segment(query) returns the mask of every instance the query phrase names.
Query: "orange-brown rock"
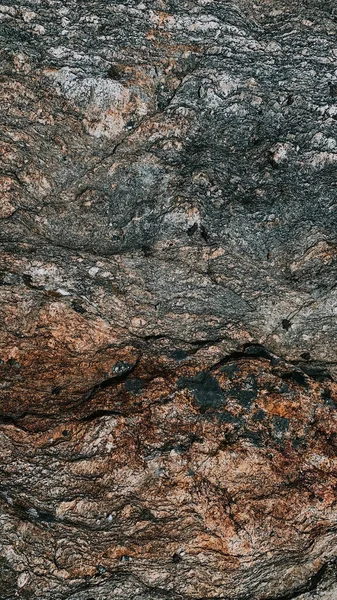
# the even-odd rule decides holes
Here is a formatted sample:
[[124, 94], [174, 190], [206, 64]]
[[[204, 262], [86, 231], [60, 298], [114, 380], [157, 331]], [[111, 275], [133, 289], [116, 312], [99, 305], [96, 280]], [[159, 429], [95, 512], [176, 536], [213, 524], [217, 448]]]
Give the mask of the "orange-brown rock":
[[46, 597], [63, 597], [64, 589], [81, 599], [115, 594], [124, 580], [128, 598], [140, 591], [144, 597], [159, 598], [165, 592], [175, 597], [286, 598], [291, 596], [305, 598], [328, 574], [336, 553], [336, 405], [336, 385], [331, 381], [317, 382], [303, 371], [253, 345], [239, 358], [226, 359], [210, 367], [192, 367], [186, 359], [176, 367], [153, 364], [152, 373], [145, 371], [151, 357], [144, 355], [124, 373], [126, 361], [117, 363], [121, 372], [77, 399], [53, 409], [47, 402], [48, 416], [33, 411], [9, 420], [2, 425], [3, 470], [2, 479], [5, 571], [13, 560], [25, 594], [33, 598], [41, 589]]

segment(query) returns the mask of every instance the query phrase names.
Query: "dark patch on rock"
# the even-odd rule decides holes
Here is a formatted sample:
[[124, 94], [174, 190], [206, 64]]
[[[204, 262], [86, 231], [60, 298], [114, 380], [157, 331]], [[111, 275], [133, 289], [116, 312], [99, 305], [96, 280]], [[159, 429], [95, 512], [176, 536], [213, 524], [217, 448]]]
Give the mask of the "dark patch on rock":
[[288, 431], [289, 429], [289, 419], [285, 417], [277, 416], [273, 416], [272, 420], [274, 428], [276, 432], [277, 433], [282, 434]]
[[226, 399], [224, 393], [216, 379], [207, 371], [203, 371], [198, 373], [195, 377], [178, 379], [178, 389], [182, 389], [186, 388], [192, 392], [197, 403], [201, 409], [206, 410], [210, 408], [218, 408], [226, 404]]
[[138, 517], [139, 522], [140, 521], [144, 521], [155, 522], [158, 520], [148, 508], [143, 508]]
[[305, 437], [294, 437], [291, 442], [293, 446], [294, 450], [299, 450], [297, 449], [301, 448], [305, 449], [307, 445]]
[[233, 363], [226, 364], [221, 368], [221, 372], [225, 373], [228, 377], [230, 379], [231, 379], [238, 373], [239, 369], [238, 364], [233, 362]]
[[123, 69], [120, 65], [111, 65], [108, 70], [106, 74], [107, 79], [111, 79], [116, 81], [120, 81], [122, 79]]
[[54, 386], [51, 390], [51, 394], [56, 395], [60, 395], [61, 391], [62, 391], [62, 387], [60, 386]]
[[178, 361], [184, 360], [188, 355], [185, 350], [179, 349], [175, 349], [177, 350], [173, 350], [170, 354], [170, 357]]
[[72, 307], [74, 311], [80, 314], [85, 314], [86, 312], [86, 310], [82, 305], [75, 301], [72, 302]]
[[238, 424], [243, 423], [243, 422], [242, 418], [238, 417], [227, 411], [223, 411], [221, 412], [217, 412], [212, 414], [212, 416], [216, 416], [217, 420], [219, 424], [224, 423], [229, 423]]
[[294, 370], [292, 371], [286, 372], [281, 375], [282, 380], [289, 380], [294, 382], [302, 386], [307, 387], [308, 387], [308, 382], [304, 374], [303, 373], [299, 371]]
[[147, 257], [149, 257], [153, 255], [153, 247], [149, 245], [143, 244], [141, 248], [142, 251], [144, 256]]
[[188, 236], [193, 236], [193, 235], [198, 229], [198, 224], [196, 223], [194, 223], [187, 231]]
[[203, 224], [202, 226], [201, 224], [200, 229], [200, 234], [203, 240], [204, 240], [207, 244], [209, 240], [209, 236], [207, 231]]
[[333, 379], [327, 369], [318, 366], [310, 365], [311, 366], [304, 365], [306, 366], [302, 366], [302, 368], [303, 372], [316, 381], [321, 382], [323, 382], [327, 380], [333, 381]]
[[297, 437], [294, 437], [292, 440], [292, 445], [295, 450], [301, 449], [305, 449], [307, 444], [306, 441], [305, 437], [301, 436]]
[[134, 378], [130, 378], [125, 381], [124, 386], [126, 390], [127, 391], [131, 393], [136, 395], [141, 392], [144, 386], [144, 382], [140, 379], [135, 377]]
[[7, 365], [14, 368], [19, 369], [20, 367], [20, 365], [16, 359], [12, 358], [11, 358], [7, 361]]
[[242, 437], [250, 441], [253, 445], [258, 447], [262, 447], [264, 443], [263, 438], [262, 432], [249, 430], [250, 429], [245, 429], [241, 432], [240, 433], [240, 437]]
[[37, 518], [40, 522], [41, 521], [48, 523], [53, 523], [57, 521], [57, 519], [53, 513], [45, 511], [42, 512], [40, 511]]
[[282, 322], [282, 328], [287, 331], [291, 328], [292, 324], [288, 319], [283, 319]]
[[336, 405], [331, 395], [331, 391], [327, 388], [326, 388], [322, 390], [321, 395], [323, 400], [326, 405], [332, 408], [336, 408]]
[[252, 417], [253, 421], [259, 422], [265, 420], [267, 415], [265, 411], [261, 409], [254, 413]]
[[182, 558], [180, 554], [176, 553], [175, 552], [172, 556], [172, 562], [176, 564], [180, 563], [182, 560]]
[[257, 395], [255, 391], [251, 390], [247, 390], [240, 388], [235, 388], [237, 389], [231, 391], [231, 396], [235, 398], [238, 403], [243, 407], [246, 408], [250, 408]]
[[329, 93], [331, 97], [336, 98], [337, 96], [337, 82], [329, 82]]
[[244, 353], [248, 356], [252, 356], [269, 360], [273, 362], [275, 358], [263, 345], [259, 344], [248, 344], [245, 346]]
[[236, 386], [229, 390], [229, 396], [233, 398], [243, 407], [249, 409], [254, 401], [257, 397], [258, 393], [258, 388], [257, 381], [255, 376], [250, 376], [244, 381], [242, 383], [240, 387]]

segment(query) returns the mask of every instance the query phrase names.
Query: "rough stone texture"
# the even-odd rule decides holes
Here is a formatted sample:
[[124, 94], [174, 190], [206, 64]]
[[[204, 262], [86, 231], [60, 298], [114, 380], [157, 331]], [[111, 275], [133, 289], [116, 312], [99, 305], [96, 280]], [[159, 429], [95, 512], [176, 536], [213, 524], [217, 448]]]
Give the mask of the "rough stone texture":
[[1, 45], [0, 350], [1, 527], [0, 562], [0, 599], [77, 600], [293, 600], [337, 600], [337, 383], [337, 230], [336, 226], [337, 100], [337, 8], [334, 0], [150, 0], [136, 1], [24, 0], [19, 5], [9, 1], [0, 6]]

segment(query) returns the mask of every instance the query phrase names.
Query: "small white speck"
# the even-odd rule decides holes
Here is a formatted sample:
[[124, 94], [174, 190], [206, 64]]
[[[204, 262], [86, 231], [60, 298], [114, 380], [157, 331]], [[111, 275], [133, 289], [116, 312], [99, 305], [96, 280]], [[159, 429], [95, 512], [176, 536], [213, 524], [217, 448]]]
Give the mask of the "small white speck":
[[19, 576], [17, 582], [18, 588], [22, 588], [23, 587], [29, 582], [30, 578], [30, 576], [28, 572], [22, 572]]
[[57, 293], [63, 296], [69, 296], [72, 294], [66, 290], [62, 288], [59, 288], [55, 291], [57, 291]]
[[44, 35], [45, 33], [45, 29], [42, 25], [38, 25], [37, 23], [33, 29], [34, 32], [40, 35]]

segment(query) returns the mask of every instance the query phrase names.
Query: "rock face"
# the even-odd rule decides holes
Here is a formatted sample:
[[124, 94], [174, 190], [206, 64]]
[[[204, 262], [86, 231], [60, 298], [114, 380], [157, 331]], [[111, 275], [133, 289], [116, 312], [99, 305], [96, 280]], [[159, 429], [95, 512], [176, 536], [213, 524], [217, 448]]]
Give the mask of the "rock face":
[[337, 108], [337, 8], [333, 0], [163, 0], [125, 1], [25, 0], [19, 5], [7, 0], [1, 7], [1, 105], [2, 109], [0, 227], [0, 402], [1, 478], [0, 599], [77, 600], [220, 600], [337, 600], [337, 383], [337, 235], [336, 220]]

